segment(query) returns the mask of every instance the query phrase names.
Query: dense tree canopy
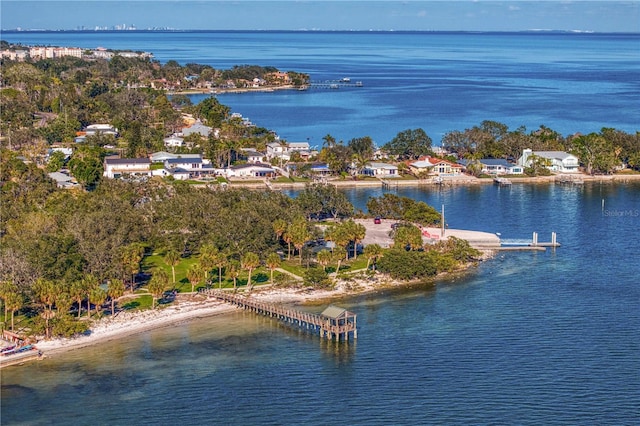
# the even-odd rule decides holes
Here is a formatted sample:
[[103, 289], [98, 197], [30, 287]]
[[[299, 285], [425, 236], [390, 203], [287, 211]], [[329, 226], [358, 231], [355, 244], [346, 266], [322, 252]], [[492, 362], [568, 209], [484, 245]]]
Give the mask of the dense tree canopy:
[[385, 193], [380, 197], [370, 197], [367, 203], [367, 209], [372, 216], [379, 216], [383, 218], [402, 220], [409, 222], [416, 223], [425, 226], [437, 224], [441, 221], [441, 214], [432, 207], [423, 202], [389, 193]]
[[423, 129], [420, 128], [416, 129], [408, 129], [399, 133], [389, 142], [382, 147], [391, 155], [397, 156], [401, 159], [415, 160], [421, 156], [430, 154], [432, 149], [432, 140]]

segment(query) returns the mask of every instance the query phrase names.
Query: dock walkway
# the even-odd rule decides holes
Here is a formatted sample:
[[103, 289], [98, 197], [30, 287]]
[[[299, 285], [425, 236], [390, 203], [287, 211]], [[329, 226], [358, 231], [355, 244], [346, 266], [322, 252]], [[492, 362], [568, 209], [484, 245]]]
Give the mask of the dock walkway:
[[278, 319], [286, 323], [318, 334], [324, 338], [348, 341], [350, 337], [357, 338], [356, 315], [341, 308], [331, 306], [324, 310], [322, 314], [314, 314], [275, 304], [257, 301], [241, 295], [213, 289], [201, 289], [200, 293], [238, 306], [255, 313]]

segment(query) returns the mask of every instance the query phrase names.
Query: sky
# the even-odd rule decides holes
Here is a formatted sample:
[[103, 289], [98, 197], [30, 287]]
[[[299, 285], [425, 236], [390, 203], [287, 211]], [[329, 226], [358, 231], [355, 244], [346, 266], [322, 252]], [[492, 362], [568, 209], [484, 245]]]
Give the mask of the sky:
[[0, 0], [0, 26], [1, 30], [24, 29], [67, 30], [124, 27], [133, 27], [137, 29], [166, 28], [190, 30], [377, 30], [454, 31], [502, 31], [555, 30], [609, 32], [640, 32], [640, 0], [587, 0], [579, 1], [539, 0], [535, 1], [443, 0], [420, 1], [360, 0], [345, 1], [323, 0], [243, 0], [227, 1], [205, 0], [139, 0], [117, 1], [79, 0]]

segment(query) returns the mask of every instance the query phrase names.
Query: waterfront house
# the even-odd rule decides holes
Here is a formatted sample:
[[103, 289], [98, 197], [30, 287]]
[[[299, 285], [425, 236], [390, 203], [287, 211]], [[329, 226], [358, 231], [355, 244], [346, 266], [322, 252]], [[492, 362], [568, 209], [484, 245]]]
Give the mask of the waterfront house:
[[426, 172], [439, 176], [457, 176], [461, 174], [463, 167], [459, 164], [454, 163], [450, 161], [430, 156], [423, 156], [416, 161], [408, 164], [409, 169], [415, 174]]
[[[481, 159], [476, 161], [480, 164], [482, 174], [495, 175], [520, 175], [524, 173], [524, 169], [522, 166], [509, 162], [505, 159]], [[458, 163], [466, 169], [473, 161], [467, 160], [459, 160]]]
[[166, 168], [156, 169], [152, 170], [152, 175], [154, 176], [167, 177], [171, 177], [176, 180], [187, 180], [191, 177], [190, 172], [184, 169], [175, 167], [177, 168], [172, 168], [168, 169]]
[[260, 163], [253, 164], [246, 164], [233, 166], [227, 169], [227, 177], [234, 177], [247, 178], [251, 177], [258, 178], [268, 178], [276, 176], [276, 170], [269, 165]]
[[211, 163], [207, 160], [202, 159], [201, 157], [195, 158], [180, 158], [165, 159], [164, 164], [164, 168], [168, 171], [177, 170], [187, 172], [190, 178], [197, 178], [214, 174], [214, 169]]
[[384, 178], [395, 177], [399, 177], [398, 168], [397, 166], [385, 163], [375, 162], [370, 162], [362, 169], [362, 174], [369, 176]]
[[532, 163], [532, 158], [537, 157], [545, 160], [547, 168], [553, 172], [564, 173], [575, 173], [579, 172], [579, 159], [574, 155], [561, 151], [533, 151], [530, 149], [524, 149], [521, 157], [518, 159], [517, 164], [523, 167], [530, 167]]
[[179, 158], [186, 159], [202, 159], [202, 155], [198, 153], [192, 153], [176, 154], [170, 153], [163, 151], [158, 152], [154, 153], [150, 156], [151, 163], [164, 163], [168, 159], [175, 159]]
[[313, 163], [310, 167], [310, 173], [315, 177], [325, 177], [330, 175], [331, 171], [327, 163]]
[[151, 162], [148, 158], [108, 158], [110, 157], [104, 159], [104, 176], [111, 179], [124, 177], [124, 175], [139, 176], [151, 176], [150, 166]]

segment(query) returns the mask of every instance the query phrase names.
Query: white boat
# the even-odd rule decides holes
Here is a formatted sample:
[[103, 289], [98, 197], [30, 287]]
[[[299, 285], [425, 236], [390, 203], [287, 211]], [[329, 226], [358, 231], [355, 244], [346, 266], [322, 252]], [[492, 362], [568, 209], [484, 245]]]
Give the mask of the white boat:
[[344, 77], [343, 79], [342, 77], [342, 82], [343, 82], [347, 83], [351, 81], [352, 80], [348, 77]]

